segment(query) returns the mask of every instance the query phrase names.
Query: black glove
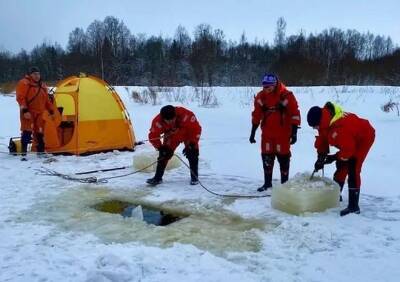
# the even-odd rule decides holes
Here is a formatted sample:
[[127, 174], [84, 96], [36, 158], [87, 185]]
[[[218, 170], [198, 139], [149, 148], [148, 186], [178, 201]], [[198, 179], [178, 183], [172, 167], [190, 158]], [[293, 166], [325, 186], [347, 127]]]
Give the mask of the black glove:
[[164, 158], [168, 158], [172, 157], [173, 153], [173, 150], [170, 148], [164, 145], [163, 145], [161, 146], [160, 146], [158, 150], [159, 150], [159, 153], [160, 157]]
[[292, 125], [292, 131], [290, 140], [290, 144], [292, 145], [296, 143], [297, 141], [297, 136], [298, 126], [296, 125]]
[[249, 138], [249, 142], [253, 144], [254, 143], [256, 143], [255, 136], [256, 131], [258, 127], [258, 124], [252, 124], [251, 134]]
[[280, 111], [284, 111], [286, 109], [286, 105], [282, 102], [284, 101], [280, 101], [277, 106], [277, 109]]
[[326, 154], [318, 154], [318, 156], [317, 160], [314, 165], [314, 170], [317, 171], [321, 169], [323, 169], [325, 162]]
[[326, 164], [330, 164], [337, 160], [337, 155], [335, 154], [329, 154], [331, 155], [327, 155], [324, 162]]

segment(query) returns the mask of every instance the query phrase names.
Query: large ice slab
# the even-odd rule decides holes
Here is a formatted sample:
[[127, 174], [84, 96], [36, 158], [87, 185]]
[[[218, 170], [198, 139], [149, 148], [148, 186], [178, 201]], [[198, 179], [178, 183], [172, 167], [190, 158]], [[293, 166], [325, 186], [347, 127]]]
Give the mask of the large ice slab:
[[272, 189], [272, 193], [271, 204], [273, 208], [292, 214], [297, 215], [307, 212], [320, 212], [330, 208], [337, 207], [339, 203], [340, 188], [335, 182], [328, 178], [315, 176], [310, 180], [310, 173], [299, 173], [287, 182], [285, 184], [277, 186]]
[[[133, 159], [133, 166], [135, 170], [138, 170], [145, 169], [142, 171], [147, 172], [154, 172], [156, 169], [157, 163], [156, 163], [158, 156], [159, 155], [157, 151], [146, 151], [148, 152], [143, 152], [136, 154], [135, 155]], [[169, 170], [180, 167], [181, 163], [179, 159], [174, 155], [169, 161], [167, 165], [166, 170]]]

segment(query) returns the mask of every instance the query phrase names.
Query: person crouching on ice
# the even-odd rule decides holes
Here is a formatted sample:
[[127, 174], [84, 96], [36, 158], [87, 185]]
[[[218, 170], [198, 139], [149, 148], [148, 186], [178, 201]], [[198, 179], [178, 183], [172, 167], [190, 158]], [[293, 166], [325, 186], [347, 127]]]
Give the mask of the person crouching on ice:
[[146, 182], [151, 185], [157, 185], [161, 183], [164, 172], [168, 162], [172, 157], [179, 144], [183, 142], [185, 146], [183, 153], [189, 161], [191, 178], [190, 185], [198, 185], [198, 172], [199, 150], [199, 141], [201, 133], [201, 127], [194, 113], [183, 107], [175, 107], [171, 105], [168, 105], [161, 108], [160, 113], [153, 119], [148, 138], [152, 145], [159, 151], [159, 155], [155, 175], [154, 177], [147, 180]]
[[254, 109], [252, 113], [252, 125], [251, 134], [249, 139], [250, 143], [256, 143], [255, 134], [258, 127], [261, 123], [262, 136], [261, 137], [261, 152], [264, 174], [264, 185], [260, 187], [256, 190], [262, 192], [272, 187], [272, 180], [274, 161], [276, 156], [280, 166], [281, 178], [281, 183], [285, 183], [288, 180], [291, 154], [290, 149], [290, 145], [295, 144], [297, 140], [297, 131], [300, 124], [300, 113], [298, 107], [297, 101], [293, 93], [286, 89], [285, 85], [279, 81], [277, 77], [273, 74], [267, 74], [262, 81], [263, 90], [258, 93], [255, 97], [254, 104]]
[[[314, 167], [314, 172], [323, 168], [325, 164], [329, 164], [336, 161], [336, 171], [333, 177], [334, 181], [338, 183], [342, 192], [346, 177], [348, 176], [348, 190], [349, 196], [348, 207], [340, 212], [341, 217], [351, 213], [360, 214], [359, 201], [359, 197], [361, 182], [361, 169], [364, 161], [375, 139], [375, 131], [367, 119], [363, 119], [352, 113], [344, 112], [339, 105], [327, 102], [323, 108], [316, 106], [312, 107], [308, 112], [307, 117], [308, 125], [318, 130], [318, 135], [315, 142], [315, 148], [317, 149], [318, 157]], [[329, 145], [337, 147], [340, 150], [335, 154], [328, 155], [329, 151]]]

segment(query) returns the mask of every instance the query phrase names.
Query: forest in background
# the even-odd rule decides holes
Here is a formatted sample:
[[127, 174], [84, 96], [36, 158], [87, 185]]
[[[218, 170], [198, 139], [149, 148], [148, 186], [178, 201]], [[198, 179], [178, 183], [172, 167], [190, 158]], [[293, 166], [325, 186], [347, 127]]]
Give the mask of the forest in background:
[[316, 34], [303, 32], [295, 35], [286, 36], [286, 22], [284, 18], [279, 18], [276, 24], [274, 42], [270, 43], [262, 41], [249, 42], [244, 32], [238, 41], [227, 40], [222, 30], [214, 28], [207, 24], [199, 24], [191, 36], [184, 26], [178, 26], [172, 38], [139, 34], [133, 35], [123, 21], [110, 15], [102, 21], [96, 19], [85, 29], [78, 27], [70, 32], [67, 46], [64, 48], [57, 43], [44, 42], [30, 51], [22, 50], [16, 55], [6, 50], [0, 50], [0, 83], [13, 82], [18, 81], [31, 65], [40, 67], [43, 79], [47, 81], [54, 81], [83, 72], [101, 77], [113, 85], [180, 86], [259, 86], [263, 75], [268, 72], [276, 73], [287, 85], [298, 86], [327, 85], [400, 85], [400, 48], [393, 43], [390, 37], [359, 32], [355, 30], [343, 30], [336, 28], [330, 28]]

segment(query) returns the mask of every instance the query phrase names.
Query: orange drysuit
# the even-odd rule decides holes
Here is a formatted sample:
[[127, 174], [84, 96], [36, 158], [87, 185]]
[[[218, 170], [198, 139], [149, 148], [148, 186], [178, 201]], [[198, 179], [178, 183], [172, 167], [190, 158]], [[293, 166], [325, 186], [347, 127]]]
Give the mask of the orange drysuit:
[[[337, 169], [334, 175], [334, 179], [339, 183], [343, 183], [349, 173], [349, 187], [360, 189], [361, 183], [361, 173], [362, 165], [375, 139], [375, 131], [367, 119], [363, 119], [352, 113], [345, 112], [334, 116], [333, 119], [327, 107], [322, 108], [321, 120], [319, 126], [319, 136], [316, 137], [315, 146], [319, 154], [325, 154], [329, 152], [329, 145], [337, 147], [339, 150], [336, 156], [337, 158]], [[354, 162], [354, 177], [350, 178], [349, 163]]]
[[256, 95], [254, 103], [254, 109], [252, 113], [252, 124], [257, 125], [261, 123], [262, 136], [261, 145], [262, 154], [270, 154], [285, 155], [290, 154], [290, 139], [292, 131], [292, 126], [300, 126], [300, 113], [298, 107], [297, 101], [292, 92], [286, 89], [285, 85], [279, 81], [273, 93], [268, 93], [261, 91]]
[[[46, 110], [53, 111], [53, 106], [48, 96], [47, 87], [44, 83], [39, 82], [35, 82], [29, 75], [27, 75], [18, 82], [16, 89], [16, 98], [18, 103], [20, 107], [20, 111], [21, 131], [28, 131], [36, 133], [44, 133], [44, 123], [43, 114]], [[30, 119], [25, 118], [23, 115], [24, 110], [29, 112], [31, 115]]]
[[[185, 146], [187, 146], [191, 143], [195, 145], [196, 149], [199, 149], [199, 141], [201, 133], [201, 127], [194, 113], [187, 109], [182, 107], [175, 107], [176, 113], [176, 118], [174, 122], [170, 124], [164, 121], [159, 113], [153, 120], [148, 136], [149, 140], [154, 147], [158, 149], [163, 145], [169, 147], [173, 152], [181, 142], [184, 142]], [[163, 142], [161, 142], [161, 135], [164, 134], [163, 138]]]

